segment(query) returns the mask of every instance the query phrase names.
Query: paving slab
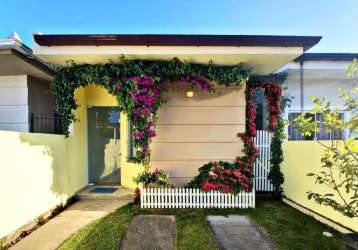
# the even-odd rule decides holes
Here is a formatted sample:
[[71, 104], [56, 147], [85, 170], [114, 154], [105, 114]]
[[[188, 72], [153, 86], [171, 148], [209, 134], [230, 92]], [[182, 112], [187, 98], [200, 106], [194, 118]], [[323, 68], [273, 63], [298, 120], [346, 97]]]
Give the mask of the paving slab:
[[207, 218], [215, 236], [215, 239], [218, 243], [222, 249], [229, 250], [271, 250], [276, 249], [271, 239], [260, 230], [249, 218], [245, 216], [233, 215], [229, 215], [228, 217], [220, 216], [208, 216]]
[[122, 250], [175, 250], [175, 216], [159, 215], [139, 215], [134, 217], [129, 226], [125, 236], [120, 245], [119, 249]]
[[55, 217], [10, 248], [12, 250], [53, 250], [58, 248], [63, 242], [80, 229], [95, 220], [105, 216], [114, 211], [118, 208], [128, 204], [131, 200], [82, 200], [77, 202]]

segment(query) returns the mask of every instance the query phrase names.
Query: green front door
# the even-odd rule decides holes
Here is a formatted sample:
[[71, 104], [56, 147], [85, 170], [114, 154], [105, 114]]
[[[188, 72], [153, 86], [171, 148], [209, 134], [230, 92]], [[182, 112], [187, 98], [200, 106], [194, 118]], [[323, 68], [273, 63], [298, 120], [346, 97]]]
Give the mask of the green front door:
[[88, 110], [88, 144], [89, 166], [89, 183], [100, 184], [120, 184], [120, 113], [117, 107], [90, 107]]

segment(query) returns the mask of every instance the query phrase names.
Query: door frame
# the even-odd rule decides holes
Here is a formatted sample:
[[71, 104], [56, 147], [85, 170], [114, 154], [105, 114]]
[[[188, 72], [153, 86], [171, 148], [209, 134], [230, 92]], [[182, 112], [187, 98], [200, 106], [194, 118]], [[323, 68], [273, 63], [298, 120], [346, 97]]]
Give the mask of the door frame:
[[[118, 106], [105, 106], [91, 105], [87, 105], [86, 108], [87, 116], [86, 114], [87, 132], [87, 170], [88, 174], [87, 176], [87, 180], [89, 184], [107, 185], [111, 186], [112, 185], [121, 185], [121, 166], [119, 162], [119, 166], [118, 169], [119, 171], [119, 178], [117, 183], [95, 183], [91, 182], [90, 177], [90, 166], [91, 168], [90, 161], [90, 131], [89, 113], [89, 109], [94, 108], [118, 108]], [[121, 147], [121, 143], [122, 137], [120, 132], [121, 128], [121, 112], [119, 112], [119, 127], [118, 132], [120, 136], [119, 137], [119, 143]], [[121, 150], [119, 153], [119, 157], [121, 157]], [[118, 161], [121, 162], [121, 161], [122, 160]]]

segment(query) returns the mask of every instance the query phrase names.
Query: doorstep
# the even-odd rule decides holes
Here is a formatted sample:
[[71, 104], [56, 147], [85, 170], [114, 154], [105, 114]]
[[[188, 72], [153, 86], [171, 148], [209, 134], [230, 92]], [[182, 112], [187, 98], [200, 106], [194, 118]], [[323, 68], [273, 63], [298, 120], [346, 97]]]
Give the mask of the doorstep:
[[[132, 200], [134, 195], [134, 193], [132, 190], [125, 188], [121, 186], [111, 185], [112, 186], [94, 185], [90, 185], [79, 191], [76, 195], [79, 199], [80, 200], [96, 200], [94, 199], [101, 200]], [[118, 189], [113, 192], [93, 192], [94, 189], [103, 189], [101, 190], [99, 191], [105, 191], [104, 189]]]

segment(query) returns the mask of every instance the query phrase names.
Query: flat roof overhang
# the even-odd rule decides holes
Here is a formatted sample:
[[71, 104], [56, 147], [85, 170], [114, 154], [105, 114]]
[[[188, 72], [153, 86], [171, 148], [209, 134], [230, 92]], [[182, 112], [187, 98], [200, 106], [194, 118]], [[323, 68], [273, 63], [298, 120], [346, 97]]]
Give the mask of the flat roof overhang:
[[53, 67], [34, 55], [32, 50], [27, 46], [20, 41], [16, 39], [0, 39], [0, 75], [28, 75], [39, 78], [47, 80], [52, 80], [54, 75], [55, 71]]
[[41, 61], [37, 59], [30, 55], [25, 55], [15, 49], [11, 48], [0, 48], [0, 75], [4, 76], [11, 75], [27, 75], [42, 79], [49, 81], [53, 81], [54, 70], [50, 68]]
[[272, 73], [299, 56], [306, 50], [315, 45], [322, 38], [315, 36], [258, 36], [236, 35], [36, 35], [34, 37], [35, 43], [33, 48], [34, 54], [48, 62], [59, 65], [65, 65], [67, 61], [73, 61], [77, 63], [88, 63], [92, 64], [118, 60], [122, 56], [132, 59], [170, 60], [175, 57], [181, 60], [185, 60], [205, 64], [211, 61], [216, 64], [225, 65], [232, 65], [242, 62], [253, 68], [253, 71], [258, 74], [265, 74]]
[[299, 62], [300, 61], [351, 61], [355, 59], [358, 59], [358, 53], [304, 53], [304, 54], [297, 58], [295, 61]]

